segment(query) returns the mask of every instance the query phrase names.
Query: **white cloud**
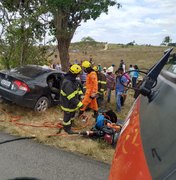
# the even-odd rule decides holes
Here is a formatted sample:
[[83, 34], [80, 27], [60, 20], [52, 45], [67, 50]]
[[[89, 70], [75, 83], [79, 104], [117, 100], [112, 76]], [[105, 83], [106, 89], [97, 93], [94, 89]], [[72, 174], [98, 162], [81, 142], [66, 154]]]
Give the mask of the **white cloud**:
[[78, 41], [82, 38], [87, 36], [91, 36], [93, 38], [98, 41], [103, 41], [113, 43], [126, 43], [130, 42], [134, 40], [138, 43], [144, 44], [146, 43], [151, 44], [158, 45], [163, 41], [164, 37], [169, 35], [174, 42], [176, 42], [176, 37], [175, 33], [176, 27], [175, 0], [164, 0], [160, 1], [156, 0], [145, 0], [141, 1], [133, 0], [123, 0], [122, 6], [121, 10], [114, 7], [109, 8], [109, 12], [108, 15], [102, 14], [96, 21], [90, 20], [86, 23], [82, 23], [82, 25], [78, 28], [74, 37], [72, 41]]
[[155, 26], [175, 26], [175, 22], [171, 21], [173, 20], [169, 21], [167, 18], [159, 19], [146, 18], [144, 21], [147, 25], [148, 24]]

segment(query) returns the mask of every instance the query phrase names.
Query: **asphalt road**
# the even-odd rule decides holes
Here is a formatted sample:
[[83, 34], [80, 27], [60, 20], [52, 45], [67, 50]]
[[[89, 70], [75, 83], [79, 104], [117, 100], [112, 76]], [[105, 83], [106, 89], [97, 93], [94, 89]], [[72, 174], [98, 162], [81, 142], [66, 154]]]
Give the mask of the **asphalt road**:
[[37, 143], [33, 140], [27, 139], [22, 139], [18, 137], [11, 136], [0, 132], [0, 180], [25, 179], [24, 177], [29, 180], [74, 180], [107, 180], [109, 172], [110, 167], [108, 164], [102, 163], [81, 155], [67, 152], [63, 150], [54, 148], [44, 145]]

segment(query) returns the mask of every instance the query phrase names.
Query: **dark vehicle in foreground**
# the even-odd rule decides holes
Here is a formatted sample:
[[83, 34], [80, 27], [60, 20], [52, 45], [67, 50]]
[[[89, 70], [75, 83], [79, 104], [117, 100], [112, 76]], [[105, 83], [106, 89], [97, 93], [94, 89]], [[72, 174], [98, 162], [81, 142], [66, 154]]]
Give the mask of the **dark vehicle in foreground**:
[[59, 72], [48, 67], [33, 65], [25, 65], [27, 66], [23, 66], [8, 70], [4, 70], [0, 71], [0, 94], [1, 98], [8, 100], [22, 106], [33, 108], [35, 111], [40, 112], [44, 111], [50, 106], [59, 104], [59, 99], [60, 87], [64, 74], [61, 72]]
[[148, 180], [152, 179], [161, 180], [176, 180], [176, 134], [175, 136], [176, 128], [176, 61], [173, 59], [168, 59], [172, 50], [170, 48], [164, 55], [158, 63], [151, 68], [148, 72], [139, 88], [140, 94], [134, 103], [132, 108], [127, 117], [121, 132], [116, 149], [110, 172], [109, 179], [114, 180], [118, 179], [121, 180]]

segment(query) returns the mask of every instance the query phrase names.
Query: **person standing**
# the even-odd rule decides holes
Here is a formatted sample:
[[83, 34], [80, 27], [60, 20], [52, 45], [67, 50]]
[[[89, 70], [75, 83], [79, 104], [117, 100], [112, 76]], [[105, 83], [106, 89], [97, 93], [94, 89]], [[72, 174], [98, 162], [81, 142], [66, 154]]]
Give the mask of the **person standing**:
[[126, 66], [123, 59], [121, 59], [120, 63], [119, 68], [123, 68], [124, 74], [126, 71]]
[[87, 73], [86, 80], [86, 85], [85, 83], [86, 90], [85, 95], [82, 101], [83, 105], [83, 108], [80, 109], [80, 111], [79, 115], [83, 114], [83, 113], [88, 107], [94, 110], [94, 115], [95, 119], [98, 113], [98, 106], [96, 98], [98, 93], [98, 83], [97, 76], [96, 72], [92, 69], [91, 64], [89, 61], [84, 61], [82, 64], [83, 70]]
[[85, 85], [86, 83], [86, 79], [87, 73], [86, 73], [83, 71], [82, 71], [79, 76], [83, 89], [83, 93], [85, 93], [86, 88]]
[[101, 64], [98, 64], [98, 68], [97, 66], [99, 72], [103, 71], [102, 70]]
[[129, 69], [129, 73], [131, 80], [132, 80], [134, 69], [133, 65], [131, 64], [130, 63]]
[[74, 64], [79, 64], [78, 60], [76, 58], [74, 61]]
[[116, 72], [117, 77], [116, 78], [116, 111], [119, 112], [121, 111], [122, 101], [123, 95], [125, 91], [126, 90], [124, 86], [127, 86], [127, 82], [128, 82], [126, 77], [123, 75], [124, 71], [123, 68], [119, 68]]
[[113, 72], [114, 74], [115, 64], [112, 64], [109, 68], [113, 69], [112, 70], [112, 74]]
[[116, 89], [115, 88], [115, 74], [113, 74], [113, 70], [110, 66], [107, 70], [106, 78], [107, 84], [107, 102], [110, 103], [111, 98], [111, 94], [112, 90]]
[[95, 63], [93, 62], [93, 58], [91, 54], [89, 60], [89, 61], [91, 64], [92, 67]]
[[132, 86], [133, 88], [136, 87], [137, 81], [139, 74], [139, 70], [137, 65], [134, 65], [134, 68], [132, 80]]
[[[121, 105], [123, 106], [126, 100], [128, 89], [128, 88], [125, 88], [123, 95], [121, 99]], [[130, 76], [127, 72], [125, 73], [124, 73], [123, 77], [124, 75], [127, 80], [127, 82], [126, 82], [128, 87], [131, 85], [131, 80]]]
[[102, 73], [106, 76], [107, 72], [106, 73], [107, 68], [105, 67], [103, 67], [103, 69]]
[[107, 88], [106, 83], [107, 85], [106, 78], [106, 77], [102, 72], [98, 71], [98, 67], [96, 66], [93, 67], [93, 68], [96, 73], [97, 73], [98, 83], [98, 96], [97, 98], [98, 108], [102, 107], [104, 100], [104, 95], [106, 94]]
[[85, 85], [87, 73], [86, 74], [83, 70], [80, 75], [80, 79], [82, 84], [83, 84], [83, 87]]
[[56, 69], [57, 62], [58, 60], [57, 61], [58, 58], [56, 53], [54, 56], [54, 60], [53, 58], [51, 66], [52, 69]]
[[81, 70], [82, 70], [80, 66], [76, 64], [73, 64], [70, 68], [68, 73], [66, 74], [61, 86], [60, 99], [60, 105], [62, 110], [64, 111], [63, 126], [64, 131], [68, 133], [68, 134], [72, 134], [73, 132], [71, 129], [72, 124], [74, 119], [75, 113], [78, 109], [80, 109], [83, 105], [79, 98], [80, 94], [82, 94], [82, 92], [80, 88], [80, 84], [76, 79], [76, 77], [80, 74]]

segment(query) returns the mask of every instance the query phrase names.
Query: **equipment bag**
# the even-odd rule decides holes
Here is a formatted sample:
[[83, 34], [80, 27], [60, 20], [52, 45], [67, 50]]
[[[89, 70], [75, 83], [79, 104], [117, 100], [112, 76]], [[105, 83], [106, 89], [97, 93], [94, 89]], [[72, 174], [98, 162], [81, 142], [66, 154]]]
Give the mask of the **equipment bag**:
[[103, 138], [108, 144], [115, 145], [117, 142], [120, 131], [116, 131], [116, 129], [111, 126], [109, 128], [108, 124], [116, 124], [118, 126], [122, 126], [117, 123], [118, 120], [116, 114], [111, 110], [108, 111], [101, 114], [99, 113], [96, 119], [96, 123], [94, 127], [91, 130], [95, 132], [93, 137], [96, 138]]

